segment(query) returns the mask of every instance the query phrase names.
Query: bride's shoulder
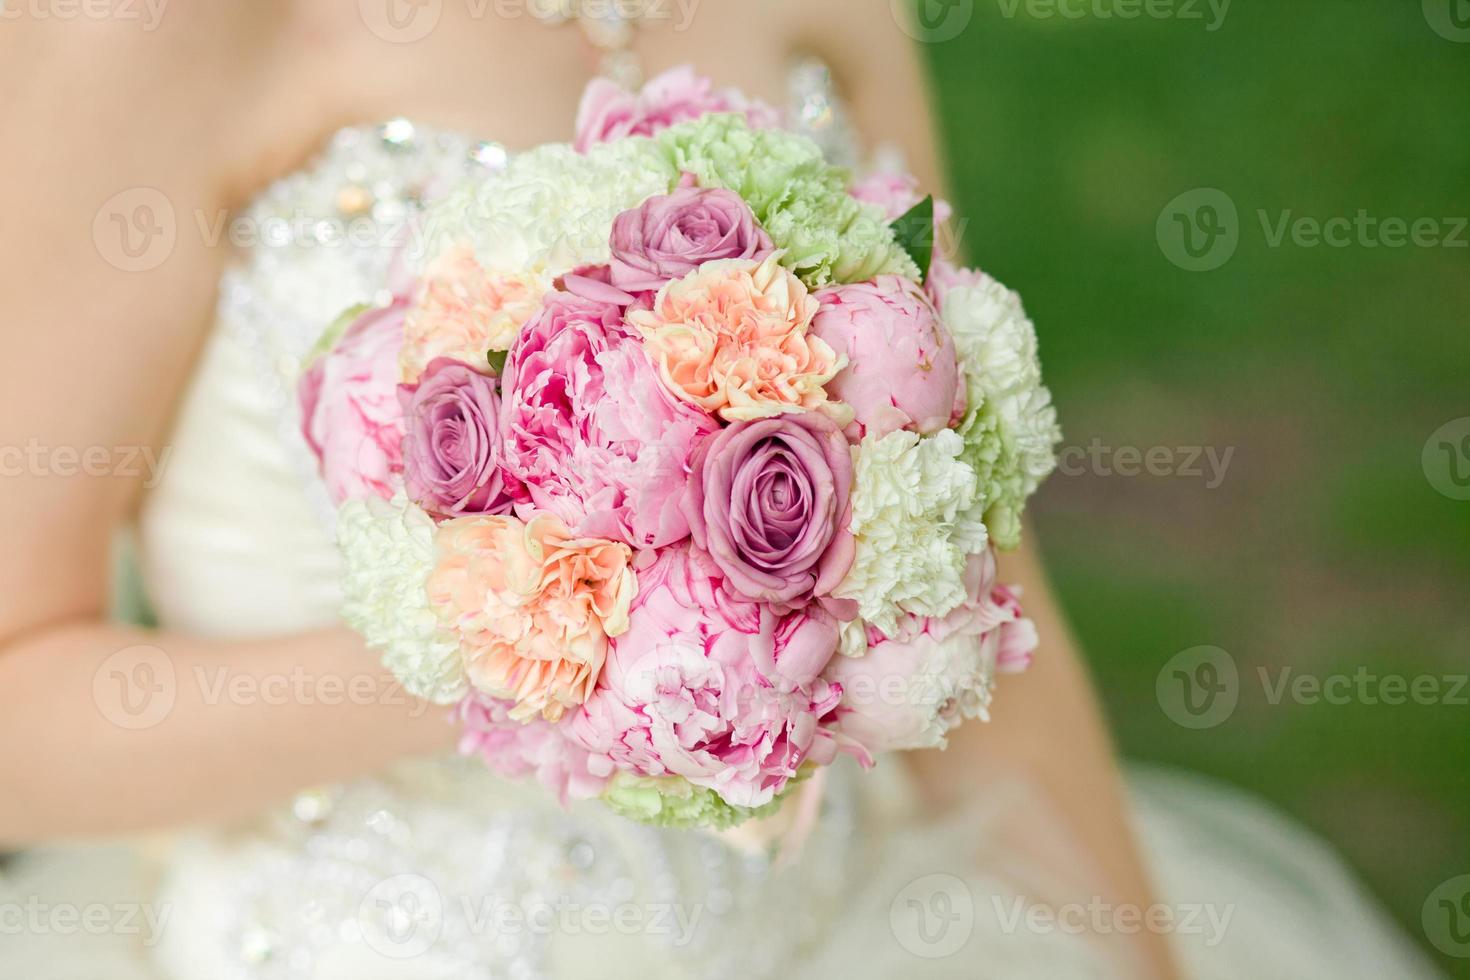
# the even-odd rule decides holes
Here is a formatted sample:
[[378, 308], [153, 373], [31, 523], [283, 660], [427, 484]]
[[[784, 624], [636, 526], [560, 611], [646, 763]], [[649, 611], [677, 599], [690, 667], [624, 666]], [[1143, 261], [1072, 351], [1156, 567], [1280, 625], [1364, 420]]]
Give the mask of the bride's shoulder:
[[[15, 143], [31, 145], [27, 156], [39, 172], [75, 177], [74, 181], [49, 180], [48, 186], [74, 189], [90, 172], [114, 181], [133, 171], [148, 184], [169, 182], [188, 187], [188, 192], [226, 199], [256, 179], [253, 172], [273, 165], [259, 158], [283, 140], [262, 139], [260, 101], [276, 88], [275, 65], [294, 3], [277, 0], [239, 4], [191, 0], [112, 0], [102, 3], [59, 3], [54, 0], [8, 0], [0, 6], [0, 123]], [[290, 129], [293, 100], [280, 100], [275, 133]]]

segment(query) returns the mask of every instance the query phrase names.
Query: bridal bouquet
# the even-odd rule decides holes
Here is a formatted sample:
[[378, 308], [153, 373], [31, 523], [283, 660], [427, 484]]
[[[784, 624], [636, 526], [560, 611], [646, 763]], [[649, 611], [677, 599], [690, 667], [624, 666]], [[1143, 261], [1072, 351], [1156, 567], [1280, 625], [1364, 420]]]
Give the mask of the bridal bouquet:
[[429, 207], [386, 306], [348, 311], [326, 334], [299, 387], [304, 433], [335, 499], [345, 578], [344, 615], [412, 694], [455, 706], [465, 748], [505, 775], [535, 777], [564, 801], [600, 797], [623, 815], [662, 825], [726, 827], [773, 811], [793, 786], [844, 752], [869, 765], [880, 751], [940, 747], [961, 719], [985, 717], [996, 673], [1023, 669], [1037, 640], [1014, 591], [996, 583], [992, 549], [1017, 546], [1023, 503], [1054, 465], [1056, 418], [1040, 376], [1034, 330], [1015, 293], [934, 253], [940, 206], [900, 175], [853, 181], [808, 139], [780, 127], [778, 114], [679, 70], [632, 94], [598, 81], [584, 97], [575, 144], [540, 146], [441, 194]]

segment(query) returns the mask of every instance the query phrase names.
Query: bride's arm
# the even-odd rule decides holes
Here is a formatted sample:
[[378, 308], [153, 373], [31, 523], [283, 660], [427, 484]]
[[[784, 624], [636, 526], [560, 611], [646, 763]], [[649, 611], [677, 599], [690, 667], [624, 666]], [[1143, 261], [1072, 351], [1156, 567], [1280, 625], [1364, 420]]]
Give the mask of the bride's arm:
[[[1046, 896], [1047, 902], [1088, 904], [1099, 900], [1123, 917], [1146, 913], [1154, 899], [1129, 817], [1128, 804], [1113, 746], [1088, 673], [1034, 552], [1035, 536], [1027, 529], [1027, 543], [1019, 552], [999, 557], [999, 582], [1021, 586], [1023, 610], [1034, 620], [1042, 642], [1028, 671], [999, 678], [990, 723], [970, 722], [959, 727], [944, 752], [915, 752], [904, 757], [930, 804], [937, 809], [963, 805], [971, 795], [995, 786], [1020, 785], [1033, 790], [1037, 824], [1022, 831], [1038, 838], [1024, 843], [1030, 853], [1059, 862], [1076, 893]], [[1148, 964], [1149, 972], [1136, 974], [1143, 980], [1174, 977], [1164, 937], [1146, 930], [1134, 936], [1119, 934], [1097, 938], [1133, 947], [1120, 952]], [[1060, 844], [1057, 854], [1045, 855], [1048, 841]]]
[[[1011, 779], [1032, 788], [1071, 852], [1086, 855], [1091, 868], [1075, 870], [1075, 894], [1049, 897], [1053, 901], [1087, 903], [1099, 898], [1118, 909], [1148, 910], [1152, 891], [1129, 820], [1127, 800], [1108, 731], [1087, 672], [1035, 555], [1035, 536], [1027, 533], [1027, 545], [1016, 554], [999, 557], [1000, 581], [1023, 585], [1025, 610], [1036, 622], [1042, 641], [1033, 667], [1023, 675], [1001, 677], [990, 724], [970, 723], [960, 727], [946, 752], [914, 752], [905, 757], [933, 806], [961, 805], [973, 795]], [[849, 98], [856, 127], [866, 140], [882, 139], [897, 144], [925, 188], [943, 186], [922, 66], [923, 51], [895, 23], [886, 0], [868, 0], [855, 6], [850, 0], [823, 0], [791, 7], [805, 11], [804, 42], [832, 64], [839, 89]], [[1115, 936], [1114, 941], [1132, 946], [1123, 954], [1140, 962], [1140, 979], [1175, 977], [1164, 938], [1146, 931], [1136, 936]], [[973, 98], [1016, 98], [1024, 94], [974, 91]], [[984, 245], [970, 241], [971, 258], [984, 264]], [[832, 18], [841, 17], [842, 32], [831, 31]], [[1045, 350], [1045, 324], [1040, 329]]]
[[[0, 807], [0, 846], [247, 813], [301, 785], [344, 776], [449, 740], [449, 726], [400, 697], [391, 705], [363, 689], [339, 706], [329, 684], [304, 695], [237, 697], [214, 687], [222, 676], [286, 677], [300, 664], [315, 677], [373, 675], [371, 657], [345, 632], [257, 643], [212, 642], [173, 633], [141, 633], [105, 623], [111, 533], [135, 508], [144, 475], [118, 472], [144, 446], [158, 457], [171, 415], [211, 314], [223, 249], [207, 247], [194, 221], [231, 199], [223, 159], [248, 160], [225, 141], [233, 98], [230, 43], [249, 50], [233, 23], [186, 38], [169, 37], [170, 17], [154, 35], [127, 21], [21, 19], [0, 24], [0, 128], [6, 148], [0, 188], [0, 368]], [[114, 653], [142, 642], [164, 651], [177, 679], [177, 695], [168, 715], [152, 727], [134, 731], [114, 723], [120, 696], [137, 708], [150, 689], [147, 668], [133, 677], [98, 668]], [[125, 273], [120, 234], [130, 232], [133, 245], [168, 215], [136, 210], [154, 201], [139, 192], [104, 210], [104, 202], [131, 188], [155, 188], [172, 206], [177, 240], [155, 269]], [[83, 462], [107, 475], [72, 475]]]

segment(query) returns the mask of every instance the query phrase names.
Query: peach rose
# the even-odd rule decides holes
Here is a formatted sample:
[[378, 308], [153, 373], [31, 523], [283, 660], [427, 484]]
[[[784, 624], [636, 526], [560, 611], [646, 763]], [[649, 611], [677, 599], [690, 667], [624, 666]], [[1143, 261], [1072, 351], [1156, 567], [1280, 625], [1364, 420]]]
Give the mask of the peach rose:
[[432, 360], [442, 356], [462, 361], [478, 369], [484, 369], [488, 352], [508, 349], [528, 319], [538, 311], [546, 285], [538, 275], [491, 273], [481, 267], [469, 245], [452, 246], [431, 263], [419, 284], [406, 324], [404, 345], [400, 354], [401, 381], [413, 384]]
[[820, 305], [796, 276], [781, 266], [776, 254], [763, 261], [740, 259], [710, 261], [659, 291], [651, 310], [630, 310], [628, 320], [641, 334], [663, 380], [677, 396], [729, 421], [744, 421], [803, 410], [823, 411], [842, 427], [852, 420], [851, 410], [845, 404], [829, 400], [823, 386], [846, 366], [846, 360], [808, 330]]
[[628, 630], [630, 605], [637, 588], [630, 547], [598, 539], [574, 539], [559, 518], [541, 514], [525, 524], [509, 516], [465, 517], [444, 522], [437, 534], [438, 565], [428, 581], [429, 598], [440, 619], [458, 631], [468, 679], [476, 689], [492, 697], [514, 702], [510, 717], [526, 722], [538, 715], [555, 723], [567, 709], [584, 703], [593, 690], [605, 660], [609, 638]]

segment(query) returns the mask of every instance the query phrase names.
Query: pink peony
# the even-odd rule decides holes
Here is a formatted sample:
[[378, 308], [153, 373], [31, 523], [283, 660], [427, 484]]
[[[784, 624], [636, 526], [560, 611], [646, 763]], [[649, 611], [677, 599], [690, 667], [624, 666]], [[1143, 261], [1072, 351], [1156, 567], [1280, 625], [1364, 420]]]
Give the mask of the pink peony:
[[502, 454], [499, 424], [499, 401], [494, 377], [452, 358], [439, 358], [430, 363], [416, 386], [400, 386], [400, 396], [407, 419], [407, 430], [403, 445], [405, 480], [410, 499], [433, 515], [452, 516], [507, 512], [510, 508], [500, 464]]
[[[852, 567], [855, 545], [849, 527], [852, 459], [847, 441], [832, 420], [810, 411], [733, 424], [702, 443], [691, 462], [693, 472], [685, 507], [694, 542], [726, 575], [732, 588], [746, 598], [774, 603], [781, 612], [830, 595]], [[857, 616], [856, 604], [828, 600], [832, 613], [849, 619]]]
[[979, 270], [957, 266], [950, 259], [935, 255], [925, 287], [926, 293], [942, 316], [946, 296], [953, 289], [983, 285], [986, 277]]
[[[853, 184], [849, 192], [857, 200], [879, 206], [889, 221], [894, 221], [909, 211], [923, 200], [925, 195], [920, 192], [920, 183], [917, 177], [905, 173], [889, 171], [875, 173]], [[951, 205], [943, 199], [935, 198], [935, 229], [937, 237], [940, 230], [949, 220], [953, 212]], [[936, 252], [942, 239], [936, 237]]]
[[551, 293], [541, 314], [525, 327], [508, 358], [501, 410], [507, 470], [524, 485], [527, 498], [519, 507], [524, 517], [537, 510], [558, 515], [578, 535], [625, 541], [640, 548], [665, 546], [687, 538], [690, 527], [679, 506], [688, 477], [688, 459], [701, 438], [718, 427], [706, 413], [674, 397], [661, 383], [641, 344], [624, 328], [622, 308], [611, 301], [618, 291], [597, 279], [594, 273], [567, 277], [566, 287], [585, 294]]
[[611, 80], [599, 78], [589, 83], [582, 98], [577, 115], [575, 148], [583, 153], [595, 144], [614, 141], [629, 136], [650, 136], [666, 128], [714, 112], [743, 112], [753, 127], [770, 128], [779, 125], [780, 117], [775, 110], [761, 103], [748, 100], [736, 90], [715, 90], [710, 80], [698, 76], [690, 66], [681, 66], [669, 70], [647, 82], [639, 92], [633, 94]]
[[611, 282], [629, 292], [657, 291], [669, 282], [687, 275], [705, 262], [722, 259], [745, 259], [762, 260], [772, 253], [774, 246], [743, 199], [729, 190], [685, 187], [665, 196], [653, 196], [640, 207], [623, 213], [614, 220], [611, 239]]
[[568, 708], [584, 703], [595, 685], [606, 654], [608, 639], [627, 630], [629, 605], [638, 587], [628, 547], [615, 542], [573, 538], [556, 517], [545, 513], [525, 524], [511, 517], [462, 517], [441, 524], [436, 539], [438, 562], [427, 583], [430, 604], [443, 623], [458, 633], [467, 676], [473, 688], [492, 697], [515, 702], [508, 716], [521, 722], [539, 715], [554, 723]]
[[879, 171], [853, 183], [849, 192], [853, 198], [866, 203], [874, 204], [880, 207], [889, 221], [895, 220], [910, 210], [922, 200], [924, 195], [919, 192], [920, 184], [916, 176], [897, 171]]
[[649, 776], [678, 775], [714, 791], [733, 806], [756, 807], [772, 801], [805, 762], [831, 763], [839, 741], [822, 725], [841, 693], [818, 678], [837, 648], [837, 622], [819, 611], [779, 616], [768, 606], [743, 600], [727, 591], [718, 568], [688, 548], [671, 548], [640, 569], [640, 590], [631, 612], [629, 631], [613, 642], [596, 692], [570, 720], [571, 735], [610, 771], [615, 767]]
[[966, 718], [987, 718], [994, 674], [1018, 672], [1028, 666], [1038, 642], [1034, 623], [1023, 618], [1015, 590], [995, 584], [995, 558], [988, 552], [972, 556], [965, 572], [969, 601], [942, 619], [906, 617], [891, 638], [869, 626], [867, 653], [856, 657], [836, 657], [830, 663], [823, 677], [844, 691], [833, 729], [871, 753], [945, 747], [948, 734]]
[[950, 425], [961, 390], [958, 358], [954, 342], [921, 288], [909, 279], [887, 274], [871, 282], [832, 287], [816, 293], [820, 308], [811, 330], [847, 360], [847, 366], [827, 386], [830, 394], [851, 406], [855, 420], [850, 434], [857, 440], [866, 435], [882, 436], [902, 428], [929, 435]]
[[522, 723], [511, 718], [512, 703], [472, 693], [456, 708], [455, 719], [463, 727], [458, 750], [465, 755], [479, 755], [493, 771], [511, 780], [533, 776], [565, 806], [574, 801], [595, 798], [606, 788], [608, 777], [593, 775], [591, 754], [570, 739], [566, 728], [538, 718]]
[[333, 503], [376, 496], [386, 499], [393, 497], [401, 475], [404, 420], [397, 389], [399, 349], [402, 343], [407, 304], [400, 300], [389, 306], [364, 312], [351, 321], [329, 350], [313, 362], [297, 386], [303, 435], [316, 457]]

